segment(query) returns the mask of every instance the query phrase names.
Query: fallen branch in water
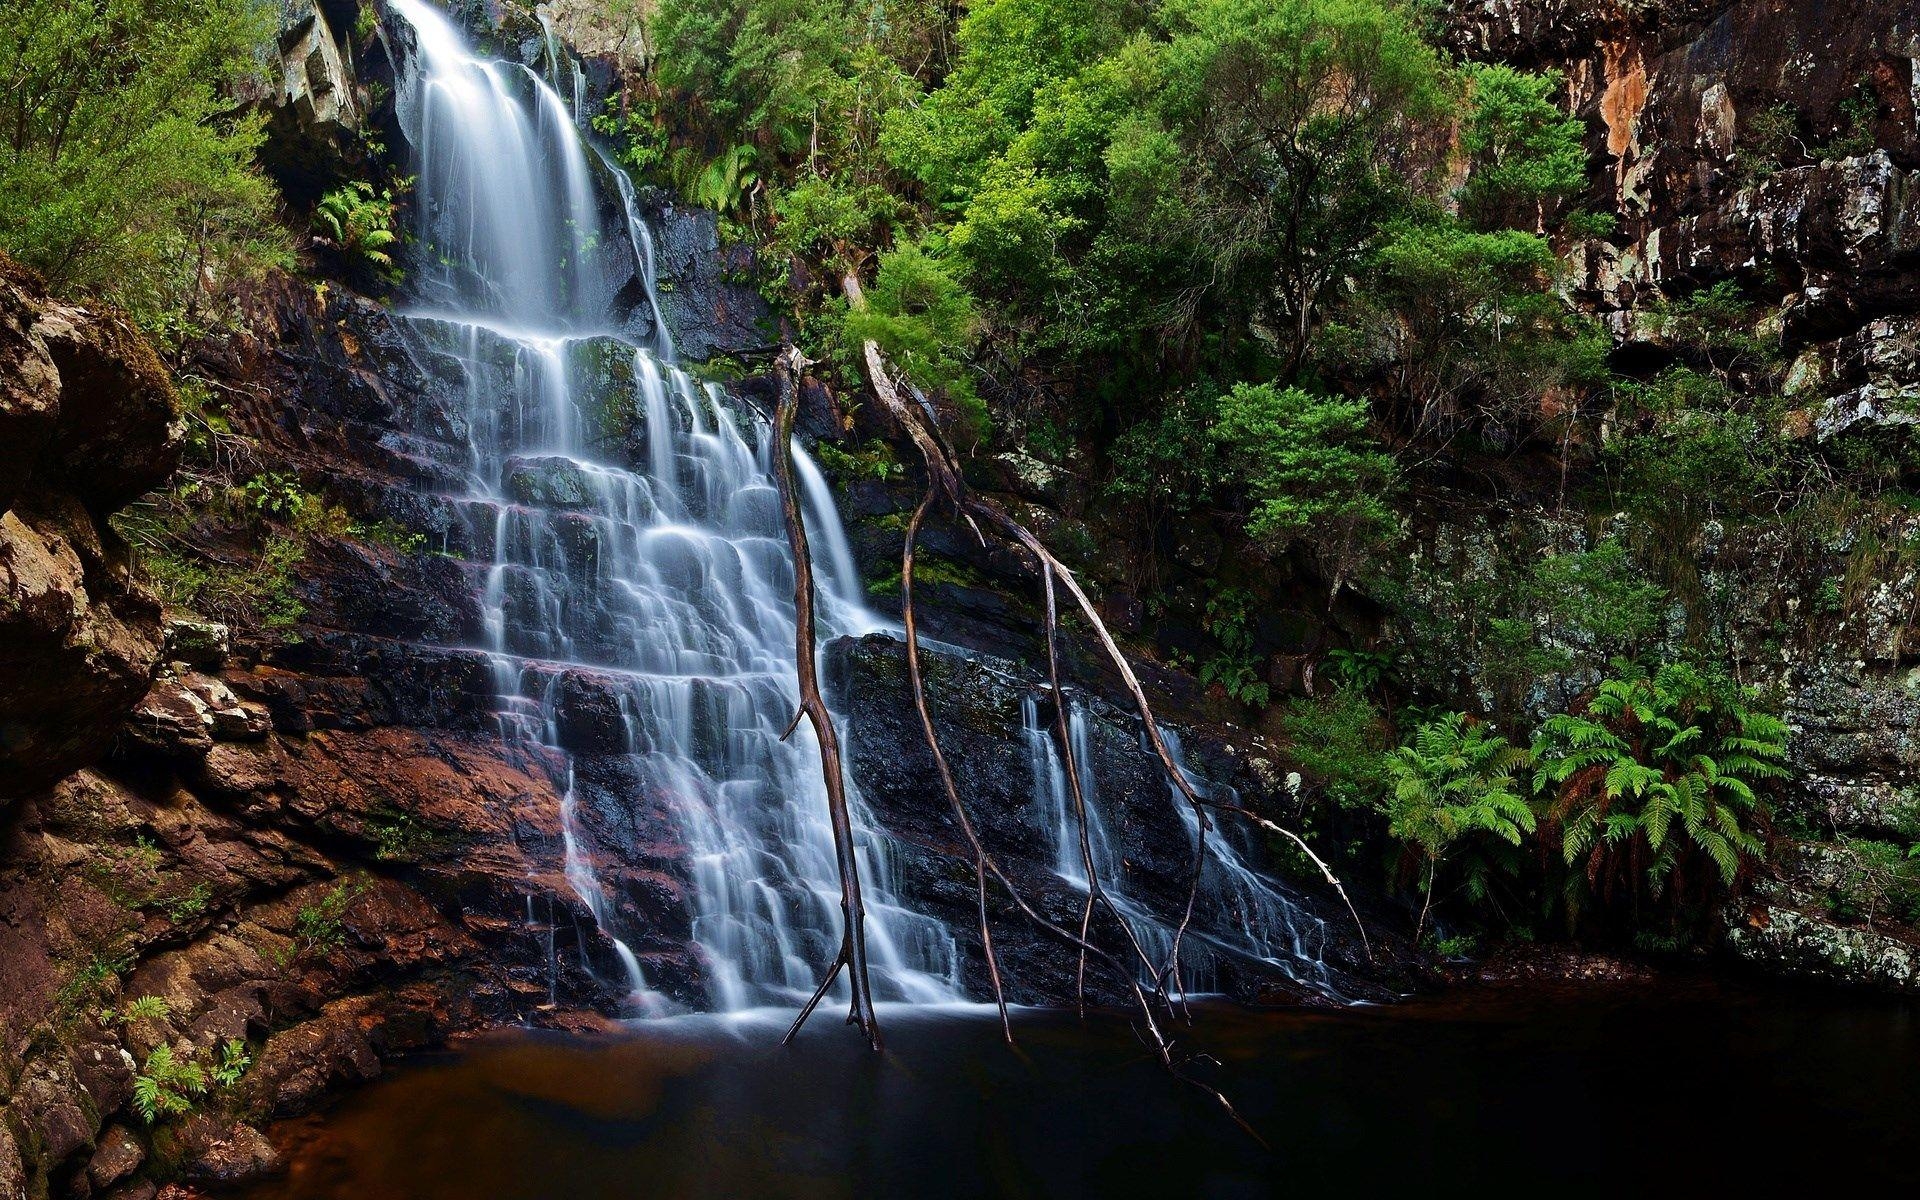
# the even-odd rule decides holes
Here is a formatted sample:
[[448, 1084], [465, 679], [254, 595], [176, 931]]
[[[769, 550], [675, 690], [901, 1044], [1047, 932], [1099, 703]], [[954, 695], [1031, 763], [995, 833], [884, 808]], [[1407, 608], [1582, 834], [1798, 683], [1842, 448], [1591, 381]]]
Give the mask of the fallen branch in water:
[[806, 364], [797, 351], [786, 346], [774, 365], [779, 387], [773, 453], [786, 530], [793, 556], [795, 583], [797, 672], [801, 706], [786, 734], [791, 735], [803, 714], [813, 726], [820, 752], [841, 887], [843, 924], [841, 946], [822, 982], [786, 1034], [782, 1044], [791, 1042], [843, 968], [849, 972], [852, 996], [848, 1023], [858, 1025], [875, 1051], [881, 1048], [881, 1037], [872, 1000], [864, 935], [864, 908], [839, 744], [830, 712], [819, 689], [816, 656], [814, 582], [803, 512], [793, 480], [792, 443], [798, 395], [796, 375]]

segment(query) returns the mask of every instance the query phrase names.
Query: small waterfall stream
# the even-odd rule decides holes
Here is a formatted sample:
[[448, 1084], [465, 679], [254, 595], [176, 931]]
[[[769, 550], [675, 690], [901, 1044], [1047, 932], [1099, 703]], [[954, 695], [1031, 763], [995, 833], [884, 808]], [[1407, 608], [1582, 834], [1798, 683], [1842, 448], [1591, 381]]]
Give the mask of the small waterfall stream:
[[[793, 574], [771, 472], [772, 430], [764, 416], [676, 366], [654, 289], [651, 234], [637, 218], [632, 185], [582, 139], [574, 121], [582, 92], [575, 73], [573, 109], [533, 70], [476, 56], [443, 15], [420, 0], [391, 0], [415, 43], [402, 65], [395, 102], [418, 172], [412, 304], [399, 323], [424, 351], [457, 361], [465, 377], [466, 494], [457, 499], [478, 544], [492, 546], [481, 599], [503, 733], [554, 750], [566, 765], [561, 819], [567, 883], [614, 943], [617, 963], [587, 964], [629, 991], [634, 1012], [659, 1011], [634, 931], [624, 927], [617, 888], [600, 876], [565, 747], [587, 736], [628, 761], [640, 792], [663, 796], [690, 856], [692, 924], [713, 1009], [732, 1010], [805, 999], [838, 945], [838, 885], [816, 743], [804, 727], [785, 743], [780, 736], [795, 708]], [[957, 998], [957, 953], [946, 928], [896, 902], [887, 847], [855, 797], [876, 995], [916, 1003]], [[823, 638], [873, 629], [827, 484], [805, 454], [795, 451], [807, 520], [815, 536]], [[548, 67], [558, 79], [561, 55], [549, 34]]]
[[[1305, 910], [1278, 884], [1247, 867], [1239, 829], [1216, 819], [1208, 833], [1209, 852], [1194, 917], [1182, 942], [1180, 987], [1192, 995], [1222, 991], [1223, 974], [1236, 958], [1257, 960], [1318, 994], [1340, 999], [1340, 987], [1323, 959], [1328, 935], [1324, 920]], [[1088, 850], [1107, 896], [1133, 927], [1148, 956], [1158, 962], [1168, 953], [1174, 931], [1165, 918], [1127, 894], [1122, 857], [1116, 852], [1103, 807], [1086, 703], [1068, 692], [1068, 735], [1078, 768], [1087, 816]], [[1022, 704], [1023, 729], [1033, 781], [1034, 821], [1052, 834], [1056, 874], [1078, 890], [1089, 887], [1071, 792], [1050, 711], [1043, 716], [1042, 700], [1030, 693]], [[1205, 798], [1213, 789], [1187, 766], [1178, 732], [1163, 726], [1162, 736], [1188, 784]], [[1168, 795], [1189, 840], [1197, 834], [1197, 820], [1187, 799], [1169, 782]]]

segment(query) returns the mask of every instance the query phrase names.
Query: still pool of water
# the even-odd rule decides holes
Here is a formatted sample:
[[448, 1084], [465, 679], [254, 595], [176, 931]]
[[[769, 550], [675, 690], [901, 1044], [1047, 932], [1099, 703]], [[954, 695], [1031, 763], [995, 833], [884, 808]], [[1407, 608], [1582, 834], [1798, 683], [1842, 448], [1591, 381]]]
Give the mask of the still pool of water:
[[1121, 1020], [1030, 1012], [1018, 1019], [1019, 1048], [1006, 1049], [991, 1018], [979, 1012], [888, 1012], [884, 1055], [865, 1053], [854, 1034], [818, 1018], [793, 1049], [776, 1045], [785, 1014], [650, 1023], [618, 1040], [517, 1032], [412, 1063], [306, 1126], [285, 1130], [291, 1170], [250, 1200], [560, 1200], [793, 1197], [1088, 1197], [1813, 1195], [1920, 1182], [1920, 1010], [1910, 1005], [1708, 986], [1562, 993], [1462, 992], [1387, 1008], [1318, 1012], [1197, 1011], [1182, 1047], [1218, 1060], [1209, 1071], [1268, 1144], [1265, 1148], [1227, 1121], [1204, 1094], [1168, 1079]]

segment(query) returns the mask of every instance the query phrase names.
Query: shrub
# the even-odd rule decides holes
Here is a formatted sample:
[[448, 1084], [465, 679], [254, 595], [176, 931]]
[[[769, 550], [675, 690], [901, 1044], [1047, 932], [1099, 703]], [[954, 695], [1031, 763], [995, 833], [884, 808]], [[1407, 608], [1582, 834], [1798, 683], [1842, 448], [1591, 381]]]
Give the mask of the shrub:
[[1398, 481], [1394, 460], [1369, 436], [1366, 402], [1314, 395], [1297, 387], [1239, 384], [1221, 399], [1212, 435], [1222, 448], [1234, 482], [1244, 490], [1250, 504], [1247, 533], [1279, 550], [1303, 540], [1317, 548], [1331, 581], [1330, 604], [1362, 552], [1396, 527], [1386, 496]]
[[276, 194], [252, 164], [263, 122], [232, 103], [228, 90], [257, 73], [256, 51], [273, 37], [276, 6], [257, 0], [117, 0], [113, 4], [44, 0], [8, 0], [0, 9], [0, 155], [0, 249], [40, 272], [55, 291], [99, 294], [126, 306], [143, 326], [172, 336], [191, 335], [218, 290], [232, 280], [288, 260], [285, 235], [273, 221]]
[[1653, 673], [1616, 659], [1614, 677], [1603, 681], [1581, 711], [1555, 715], [1544, 722], [1532, 745], [1542, 816], [1556, 837], [1564, 864], [1577, 870], [1569, 879], [1569, 915], [1575, 915], [1583, 888], [1602, 900], [1671, 901], [1682, 891], [1702, 895], [1733, 885], [1764, 852], [1769, 808], [1758, 788], [1785, 773], [1787, 726], [1778, 718], [1757, 709], [1752, 694], [1689, 665], [1669, 662]]
[[1291, 744], [1292, 758], [1306, 776], [1315, 782], [1338, 809], [1361, 812], [1374, 810], [1388, 791], [1389, 779], [1383, 761], [1390, 744], [1387, 727], [1376, 705], [1358, 687], [1342, 686], [1327, 696], [1314, 699], [1298, 698], [1289, 701], [1281, 718], [1281, 729]]
[[865, 309], [848, 313], [844, 333], [851, 344], [874, 340], [909, 381], [958, 412], [965, 440], [982, 441], [988, 431], [986, 410], [976, 394], [965, 358], [980, 327], [972, 297], [942, 262], [910, 244], [884, 254]]

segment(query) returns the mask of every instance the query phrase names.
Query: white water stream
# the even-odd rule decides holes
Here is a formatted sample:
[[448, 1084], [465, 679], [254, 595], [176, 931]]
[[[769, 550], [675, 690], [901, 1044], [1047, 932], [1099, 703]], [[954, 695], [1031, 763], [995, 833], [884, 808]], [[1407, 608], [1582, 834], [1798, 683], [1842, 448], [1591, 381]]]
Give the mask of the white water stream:
[[[572, 703], [584, 692], [618, 706], [618, 737], [643, 793], [664, 796], [691, 862], [690, 908], [712, 1008], [731, 1011], [805, 999], [838, 946], [838, 882], [816, 743], [805, 725], [784, 743], [780, 736], [797, 706], [793, 574], [771, 469], [772, 431], [764, 416], [676, 366], [655, 295], [651, 233], [637, 218], [631, 185], [582, 139], [568, 104], [532, 70], [477, 56], [442, 14], [418, 0], [392, 0], [415, 39], [400, 71], [396, 108], [415, 158], [418, 228], [408, 334], [465, 369], [470, 525], [492, 524], [483, 605], [503, 731], [558, 749]], [[880, 999], [937, 1002], [958, 998], [955, 943], [944, 927], [895, 901], [885, 838], [874, 836], [855, 795], [874, 987]], [[874, 628], [825, 479], [797, 446], [794, 457], [815, 549], [823, 639]], [[599, 875], [569, 764], [561, 814], [569, 885], [615, 944], [616, 969], [636, 1011], [659, 1010], [614, 887]], [[631, 470], [607, 446], [618, 439], [645, 465]], [[548, 56], [557, 78], [562, 57], [550, 38]]]

